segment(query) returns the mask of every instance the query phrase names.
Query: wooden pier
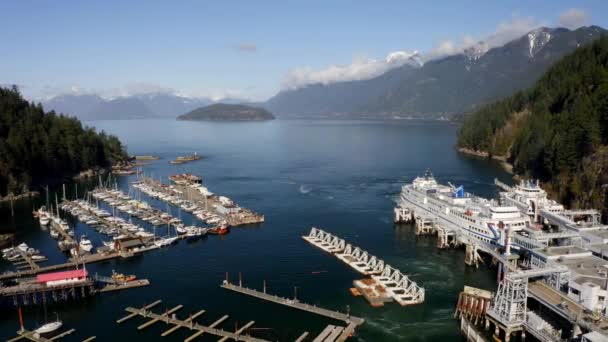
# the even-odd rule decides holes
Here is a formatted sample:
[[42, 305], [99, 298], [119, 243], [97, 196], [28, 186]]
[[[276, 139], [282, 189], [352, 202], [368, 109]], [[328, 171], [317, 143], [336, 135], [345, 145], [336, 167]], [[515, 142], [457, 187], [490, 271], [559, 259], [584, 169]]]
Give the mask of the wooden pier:
[[51, 272], [63, 269], [76, 267], [84, 263], [88, 264], [98, 262], [119, 258], [128, 258], [134, 255], [133, 253], [114, 252], [112, 253], [100, 254], [100, 253], [81, 256], [75, 259], [71, 259], [65, 263], [39, 267], [35, 269], [25, 270], [14, 272], [7, 272], [0, 275], [0, 281], [3, 280], [32, 276], [37, 274]]
[[[23, 328], [17, 332], [17, 336], [13, 338], [7, 340], [7, 342], [14, 342], [23, 340], [27, 340], [37, 342], [48, 342], [57, 341], [66, 336], [73, 334], [77, 329], [69, 329], [57, 334], [50, 337], [45, 337], [41, 336], [34, 331], [27, 330]], [[94, 335], [83, 340], [83, 342], [88, 342], [93, 341], [97, 338]]]
[[147, 286], [151, 285], [148, 279], [138, 279], [140, 280], [135, 280], [127, 282], [109, 284], [98, 290], [99, 294], [100, 293], [115, 291], [119, 291], [121, 290], [134, 288]]
[[169, 310], [167, 310], [162, 314], [157, 314], [149, 310], [160, 304], [162, 300], [158, 300], [141, 308], [128, 307], [124, 309], [130, 314], [115, 321], [119, 324], [138, 316], [150, 319], [146, 322], [138, 326], [138, 330], [144, 329], [158, 322], [174, 325], [160, 335], [166, 336], [182, 328], [188, 329], [195, 332], [184, 340], [189, 342], [206, 333], [221, 337], [220, 341], [226, 341], [230, 339], [237, 341], [256, 342], [268, 342], [265, 340], [245, 335], [242, 334], [256, 323], [252, 321], [234, 332], [227, 331], [217, 328], [221, 323], [228, 319], [229, 315], [224, 315], [213, 323], [207, 326], [196, 323], [195, 319], [206, 311], [202, 310], [194, 314], [183, 320], [176, 317], [175, 312], [179, 311], [183, 306], [179, 305]]
[[[223, 288], [264, 300], [287, 306], [344, 322], [348, 325], [345, 327], [334, 327], [321, 339], [318, 341], [344, 341], [355, 332], [356, 327], [363, 324], [366, 321], [362, 318], [331, 310], [300, 302], [300, 300], [281, 297], [252, 289], [246, 288], [242, 286], [232, 284], [227, 281], [224, 281], [221, 286]], [[325, 331], [324, 331], [317, 338], [321, 337]], [[334, 332], [338, 330], [340, 332]]]

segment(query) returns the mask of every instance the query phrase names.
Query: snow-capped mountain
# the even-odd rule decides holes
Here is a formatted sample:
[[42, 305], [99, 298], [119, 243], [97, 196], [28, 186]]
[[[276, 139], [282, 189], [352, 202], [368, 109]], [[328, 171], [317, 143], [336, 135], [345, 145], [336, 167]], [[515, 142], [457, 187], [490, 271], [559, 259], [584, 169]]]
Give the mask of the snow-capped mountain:
[[530, 86], [555, 62], [565, 55], [605, 34], [606, 30], [595, 25], [571, 30], [563, 28], [539, 28], [501, 46], [488, 49], [488, 44], [480, 42], [466, 49], [463, 53], [429, 61], [418, 67], [407, 65], [393, 69], [380, 76], [364, 81], [340, 82], [327, 85], [310, 85], [304, 88], [280, 92], [265, 103], [265, 107], [278, 116], [319, 117], [389, 117], [400, 116], [437, 117], [466, 112], [486, 103], [511, 95], [516, 91]]
[[533, 57], [551, 40], [552, 36], [549, 29], [545, 28], [540, 28], [530, 32], [527, 34], [529, 45], [529, 53], [530, 57]]

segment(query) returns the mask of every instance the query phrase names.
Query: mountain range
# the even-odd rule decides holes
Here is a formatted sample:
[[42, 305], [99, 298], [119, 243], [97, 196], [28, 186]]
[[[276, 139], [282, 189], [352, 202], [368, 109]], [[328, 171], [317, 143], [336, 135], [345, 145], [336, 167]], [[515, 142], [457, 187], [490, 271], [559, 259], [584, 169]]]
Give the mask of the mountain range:
[[310, 85], [284, 90], [262, 103], [250, 103], [236, 99], [224, 99], [217, 102], [207, 98], [195, 98], [163, 93], [141, 94], [111, 99], [104, 99], [96, 95], [84, 95], [72, 94], [60, 95], [43, 102], [45, 109], [68, 114], [84, 120], [148, 118], [153, 117], [176, 117], [200, 107], [219, 102], [235, 104], [242, 103], [265, 108], [280, 118], [400, 118], [407, 117], [430, 118], [447, 118], [472, 111], [483, 105], [510, 95], [516, 91], [530, 87], [549, 67], [563, 56], [607, 33], [602, 27], [589, 26], [575, 29], [541, 27], [503, 45], [491, 49], [482, 41], [466, 49], [461, 53], [421, 63], [416, 62], [406, 63], [371, 79]]
[[67, 114], [78, 118], [82, 120], [119, 119], [158, 118], [173, 118], [197, 108], [213, 103], [212, 99], [204, 98], [191, 98], [177, 95], [161, 93], [150, 93], [148, 94], [140, 94], [110, 99], [105, 99], [97, 95], [81, 94], [65, 94], [54, 97], [42, 103], [45, 109]]
[[516, 91], [530, 86], [555, 62], [568, 53], [600, 37], [607, 31], [595, 25], [572, 30], [561, 28], [539, 28], [501, 46], [489, 49], [483, 41], [459, 54], [429, 61], [420, 66], [408, 64], [367, 80], [326, 84], [314, 84], [296, 89], [283, 90], [269, 100], [263, 105], [279, 117], [353, 117], [357, 118], [404, 117], [419, 117], [432, 118], [445, 117], [470, 111], [482, 105], [512, 94]]

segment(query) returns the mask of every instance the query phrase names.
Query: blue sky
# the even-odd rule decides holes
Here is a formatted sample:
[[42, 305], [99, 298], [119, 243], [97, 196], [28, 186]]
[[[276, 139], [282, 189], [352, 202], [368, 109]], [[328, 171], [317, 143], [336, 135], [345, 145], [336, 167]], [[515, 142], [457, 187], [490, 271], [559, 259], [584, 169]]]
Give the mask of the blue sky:
[[[167, 91], [193, 96], [232, 96], [263, 100], [290, 84], [300, 84], [319, 79], [330, 82], [346, 77], [360, 77], [383, 70], [385, 56], [394, 51], [419, 51], [423, 57], [457, 50], [466, 44], [493, 35], [511, 35], [529, 27], [592, 24], [608, 27], [608, 1], [424, 1], [420, 2], [392, 1], [217, 1], [37, 1], [0, 1], [0, 31], [3, 39], [0, 45], [0, 84], [19, 84], [26, 97], [41, 98], [68, 92], [91, 92], [112, 96], [149, 91]], [[344, 67], [328, 70], [331, 65]]]

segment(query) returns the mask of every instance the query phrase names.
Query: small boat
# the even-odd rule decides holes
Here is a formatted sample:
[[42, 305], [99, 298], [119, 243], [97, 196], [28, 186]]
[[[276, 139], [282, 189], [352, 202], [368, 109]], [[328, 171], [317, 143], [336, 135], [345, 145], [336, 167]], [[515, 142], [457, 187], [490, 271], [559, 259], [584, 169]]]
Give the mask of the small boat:
[[62, 327], [63, 323], [57, 317], [57, 321], [47, 323], [34, 330], [35, 333], [40, 334], [44, 334], [52, 332], [57, 330]]
[[49, 218], [48, 214], [44, 213], [43, 215], [42, 213], [40, 217], [39, 215], [39, 222], [41, 226], [47, 226], [50, 222], [50, 216]]
[[92, 250], [93, 246], [91, 242], [86, 236], [87, 235], [82, 235], [80, 240], [79, 245], [81, 249], [87, 252], [89, 252]]
[[59, 233], [56, 231], [52, 229], [51, 228], [50, 233], [51, 237], [55, 238], [55, 239], [59, 237]]
[[164, 238], [154, 241], [154, 244], [158, 247], [162, 247], [170, 245], [177, 241], [178, 237], [166, 237], [168, 238]]
[[227, 225], [223, 225], [212, 228], [211, 227], [208, 231], [209, 234], [222, 235], [224, 235], [228, 233], [229, 231], [229, 226]]
[[30, 257], [32, 258], [30, 259], [35, 260], [43, 260], [47, 258], [41, 255], [34, 255]]
[[132, 281], [136, 279], [136, 276], [134, 275], [125, 275], [121, 273], [118, 273], [114, 271], [112, 271], [112, 279], [116, 282], [123, 283]]
[[186, 227], [183, 225], [177, 225], [175, 228], [178, 234], [186, 234], [188, 231], [188, 227]]
[[113, 241], [103, 241], [104, 246], [108, 247], [111, 250], [115, 250], [116, 246], [115, 242]]

